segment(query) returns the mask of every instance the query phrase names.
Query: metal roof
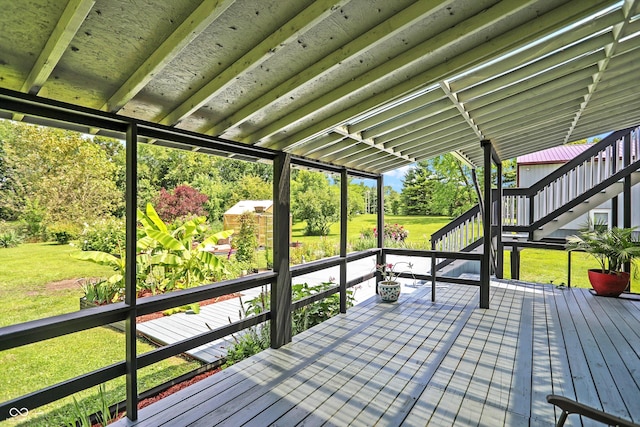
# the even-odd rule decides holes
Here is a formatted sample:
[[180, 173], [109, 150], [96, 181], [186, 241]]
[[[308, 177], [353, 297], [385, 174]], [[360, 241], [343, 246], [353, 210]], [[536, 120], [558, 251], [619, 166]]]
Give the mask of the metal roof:
[[565, 145], [551, 148], [520, 156], [518, 156], [516, 160], [517, 164], [533, 164], [556, 163], [565, 163], [576, 157], [584, 151], [588, 149], [592, 145], [586, 144], [580, 145]]
[[492, 140], [499, 156], [505, 159], [640, 123], [640, 97], [636, 96], [640, 65], [638, 0], [615, 1], [573, 0], [421, 0], [198, 0], [68, 0], [0, 0], [0, 87], [246, 143], [283, 151], [377, 174], [450, 151], [476, 164], [482, 164], [481, 139]]

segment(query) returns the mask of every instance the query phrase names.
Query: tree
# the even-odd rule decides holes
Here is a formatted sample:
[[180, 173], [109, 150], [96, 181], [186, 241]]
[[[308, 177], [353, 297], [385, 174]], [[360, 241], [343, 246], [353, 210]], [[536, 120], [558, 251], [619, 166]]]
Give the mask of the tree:
[[411, 215], [442, 215], [455, 216], [461, 214], [476, 203], [476, 195], [471, 176], [472, 170], [463, 164], [451, 154], [446, 154], [427, 161], [421, 161], [417, 163], [415, 168], [409, 170], [405, 175], [402, 193], [402, 200], [405, 206], [405, 213]]
[[0, 120], [0, 195], [2, 198], [3, 202], [0, 202], [0, 220], [13, 220], [17, 219], [18, 213], [14, 205], [4, 202], [9, 200], [9, 196], [15, 193], [13, 172], [10, 166], [4, 147], [6, 139], [14, 138], [15, 130], [8, 121]]
[[329, 234], [330, 226], [340, 220], [339, 199], [339, 194], [336, 188], [327, 188], [318, 192], [311, 189], [299, 194], [297, 208], [295, 216], [300, 219], [306, 221], [305, 234], [315, 236], [325, 236]]
[[3, 207], [9, 205], [22, 215], [28, 201], [39, 204], [45, 211], [45, 223], [67, 222], [79, 225], [95, 221], [98, 217], [118, 211], [124, 203], [124, 196], [117, 188], [115, 178], [116, 168], [102, 146], [74, 132], [17, 123], [12, 123], [13, 131], [7, 139], [3, 141], [7, 164], [11, 171], [13, 185], [10, 192], [5, 189], [0, 190]]
[[255, 260], [255, 253], [258, 246], [258, 225], [254, 213], [250, 211], [242, 213], [239, 219], [240, 225], [240, 229], [237, 235], [234, 239], [234, 246], [236, 246], [236, 260], [252, 264]]
[[429, 202], [429, 211], [433, 214], [453, 216], [459, 215], [473, 206], [477, 201], [476, 194], [471, 177], [472, 169], [450, 154], [446, 154], [435, 158], [430, 161], [430, 165], [433, 172], [434, 188], [431, 199]]
[[271, 200], [273, 191], [271, 183], [265, 181], [261, 178], [257, 176], [248, 175], [240, 178], [233, 187], [232, 194], [231, 203], [234, 204], [242, 200]]
[[340, 206], [339, 187], [331, 185], [327, 176], [320, 172], [314, 172], [303, 170], [297, 170], [292, 176], [291, 188], [292, 210], [295, 219], [306, 222], [305, 234], [310, 235], [328, 235], [331, 224], [340, 220]]
[[156, 200], [156, 210], [159, 216], [165, 221], [171, 222], [179, 218], [185, 218], [191, 216], [203, 216], [205, 213], [204, 205], [207, 201], [208, 197], [197, 190], [187, 185], [178, 185], [171, 193], [162, 188]]
[[402, 205], [401, 195], [390, 186], [384, 186], [384, 210], [385, 214], [395, 215], [399, 215]]
[[431, 174], [428, 168], [428, 163], [425, 161], [421, 161], [416, 164], [416, 167], [408, 170], [405, 174], [401, 196], [405, 211], [404, 213], [408, 215], [425, 215], [429, 214], [427, 201], [433, 191], [433, 183], [430, 178]]

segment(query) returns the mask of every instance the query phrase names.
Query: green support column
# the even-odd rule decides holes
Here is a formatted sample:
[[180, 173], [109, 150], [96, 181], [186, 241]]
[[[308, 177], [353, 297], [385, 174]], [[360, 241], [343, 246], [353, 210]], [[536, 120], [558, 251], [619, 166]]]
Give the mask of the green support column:
[[[377, 190], [378, 194], [377, 207], [377, 242], [378, 248], [384, 248], [384, 184], [383, 177], [381, 174], [377, 179]], [[376, 263], [380, 265], [381, 264], [386, 264], [386, 258], [382, 251], [378, 254]], [[381, 273], [377, 271], [376, 276], [376, 294], [378, 293], [377, 282], [381, 281]]]
[[484, 197], [483, 230], [483, 257], [481, 262], [480, 279], [480, 308], [489, 309], [490, 274], [491, 254], [491, 232], [492, 210], [491, 183], [491, 168], [492, 160], [491, 143], [487, 139], [480, 142], [484, 152]]
[[347, 235], [348, 231], [347, 227], [348, 223], [348, 177], [346, 168], [343, 168], [341, 172], [341, 193], [340, 216], [340, 256], [341, 260], [340, 267], [340, 280], [339, 284], [340, 288], [340, 313], [346, 313], [347, 309], [346, 287], [347, 281]]
[[138, 419], [137, 361], [136, 319], [137, 315], [136, 304], [136, 285], [137, 201], [137, 124], [130, 124], [127, 129], [126, 138], [126, 187], [125, 191], [126, 233], [125, 266], [125, 303], [130, 307], [125, 322], [125, 339], [126, 383], [126, 412], [129, 419], [133, 421]]
[[289, 253], [290, 239], [290, 168], [291, 158], [289, 154], [279, 153], [274, 160], [273, 167], [274, 180], [273, 185], [274, 211], [273, 253], [274, 261], [274, 270], [277, 274], [276, 282], [271, 286], [271, 348], [278, 348], [290, 342], [292, 337], [291, 322], [291, 302], [292, 298], [291, 291], [290, 257]]

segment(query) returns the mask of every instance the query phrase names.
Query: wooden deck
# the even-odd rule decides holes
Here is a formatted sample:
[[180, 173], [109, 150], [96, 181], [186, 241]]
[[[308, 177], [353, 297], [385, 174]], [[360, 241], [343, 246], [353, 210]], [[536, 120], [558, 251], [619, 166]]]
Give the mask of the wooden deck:
[[[477, 309], [477, 288], [458, 285], [438, 289], [437, 302], [431, 304], [428, 286], [402, 298], [398, 304], [386, 304], [371, 300], [294, 338], [293, 342], [278, 350], [268, 350], [141, 410], [136, 426], [157, 426], [322, 425], [447, 426], [552, 425], [556, 419], [553, 406], [546, 402], [546, 394], [560, 394], [636, 422], [640, 421], [640, 302], [597, 297], [582, 289], [557, 289], [549, 285], [520, 285], [493, 283], [490, 310]], [[580, 417], [570, 416], [567, 425], [580, 425]], [[128, 425], [129, 421], [121, 420], [118, 425]]]

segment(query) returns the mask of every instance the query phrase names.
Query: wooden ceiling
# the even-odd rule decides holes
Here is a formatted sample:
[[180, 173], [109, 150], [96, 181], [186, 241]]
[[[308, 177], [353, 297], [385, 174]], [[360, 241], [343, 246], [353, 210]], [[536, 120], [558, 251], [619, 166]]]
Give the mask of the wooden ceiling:
[[[640, 123], [640, 23], [637, 0], [620, 1], [566, 0], [446, 0], [315, 0], [69, 0], [0, 0], [0, 87], [267, 148], [274, 149], [378, 174], [451, 151], [473, 164], [482, 164], [481, 139], [492, 140], [499, 156], [505, 159]], [[0, 103], [0, 117], [24, 118], [5, 110]]]

